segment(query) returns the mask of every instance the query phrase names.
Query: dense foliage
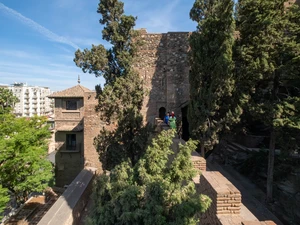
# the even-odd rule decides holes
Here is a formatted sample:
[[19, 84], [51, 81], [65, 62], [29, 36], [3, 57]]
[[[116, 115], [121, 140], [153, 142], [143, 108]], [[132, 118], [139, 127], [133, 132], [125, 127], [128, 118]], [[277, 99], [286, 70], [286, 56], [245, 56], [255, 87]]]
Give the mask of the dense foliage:
[[237, 86], [240, 92], [248, 96], [247, 110], [251, 115], [265, 124], [268, 129], [270, 136], [267, 191], [268, 200], [272, 202], [272, 194], [274, 163], [276, 141], [276, 137], [285, 129], [296, 129], [299, 133], [300, 125], [300, 52], [299, 31], [300, 27], [299, 18], [300, 11], [297, 5], [290, 8], [284, 7], [285, 0], [240, 0], [238, 5], [237, 18], [237, 26], [240, 36], [237, 42], [237, 47], [238, 75]]
[[197, 31], [192, 34], [190, 38], [190, 62], [191, 68], [189, 77], [190, 85], [190, 101], [188, 115], [190, 127], [190, 132], [196, 139], [200, 141], [202, 157], [206, 150], [211, 150], [218, 141], [218, 136], [221, 131], [227, 128], [228, 130], [230, 125], [239, 121], [239, 116], [243, 110], [237, 105], [233, 105], [233, 95], [235, 88], [235, 82], [233, 74], [234, 64], [232, 57], [232, 52], [234, 41], [235, 22], [233, 16], [233, 8], [234, 4], [232, 0], [218, 0], [212, 1], [196, 0], [190, 12], [190, 18], [198, 23]]
[[[6, 108], [0, 115], [0, 181], [1, 201], [0, 209], [3, 209], [3, 205], [5, 203], [9, 196], [14, 197], [18, 203], [22, 203], [27, 199], [29, 194], [33, 192], [41, 192], [47, 187], [49, 182], [52, 178], [52, 164], [46, 159], [48, 144], [48, 139], [50, 136], [50, 132], [45, 124], [46, 124], [46, 118], [40, 117], [28, 118], [16, 118], [11, 112], [12, 108]], [[0, 99], [8, 99], [13, 100], [10, 102], [12, 106], [16, 100], [10, 91], [8, 96], [6, 92], [0, 92]], [[5, 93], [5, 95], [1, 95], [1, 93]]]
[[6, 207], [8, 202], [9, 202], [9, 198], [8, 191], [5, 187], [4, 189], [0, 183], [0, 219], [1, 221], [3, 211], [4, 211]]
[[48, 185], [53, 176], [51, 163], [46, 159], [48, 144], [48, 138], [51, 136], [47, 126], [45, 126], [46, 118], [36, 117], [28, 119], [24, 118], [17, 118], [13, 115], [9, 114], [0, 117], [0, 183], [4, 187], [8, 189], [12, 196], [14, 196], [19, 203], [24, 202], [30, 193], [43, 191]]
[[184, 145], [180, 144], [178, 153], [174, 156], [171, 148], [174, 131], [170, 130], [168, 131], [163, 131], [157, 138], [153, 139], [145, 154], [133, 168], [129, 163], [125, 162], [117, 166], [111, 171], [109, 175], [104, 174], [97, 178], [93, 196], [94, 206], [87, 224], [93, 225], [104, 224], [110, 225], [126, 224], [135, 225], [146, 224], [151, 225], [155, 224], [160, 225], [166, 224], [181, 225], [188, 225], [197, 224], [197, 220], [196, 213], [205, 211], [209, 206], [211, 201], [207, 196], [196, 194], [195, 185], [192, 178], [197, 174], [190, 159], [191, 152], [195, 150], [196, 146], [195, 141], [190, 140]]
[[144, 127], [142, 116], [140, 113], [144, 96], [144, 92], [142, 82], [137, 72], [133, 70], [132, 66], [139, 43], [138, 33], [134, 29], [136, 17], [124, 15], [124, 3], [117, 0], [101, 0], [98, 6], [98, 13], [101, 14], [100, 24], [104, 25], [102, 33], [102, 38], [107, 41], [112, 47], [106, 50], [103, 45], [93, 46], [90, 50], [86, 49], [84, 51], [76, 50], [74, 62], [85, 72], [93, 73], [97, 76], [103, 76], [106, 82], [103, 89], [98, 86], [97, 88], [99, 96], [99, 105], [98, 107], [102, 114], [102, 120], [105, 120], [109, 125], [112, 120], [117, 122], [117, 126], [116, 130], [110, 131], [103, 129], [95, 141], [104, 169], [110, 169], [119, 163], [129, 158], [132, 164], [136, 163], [138, 158], [145, 150], [147, 142], [146, 138], [151, 130], [149, 126]]

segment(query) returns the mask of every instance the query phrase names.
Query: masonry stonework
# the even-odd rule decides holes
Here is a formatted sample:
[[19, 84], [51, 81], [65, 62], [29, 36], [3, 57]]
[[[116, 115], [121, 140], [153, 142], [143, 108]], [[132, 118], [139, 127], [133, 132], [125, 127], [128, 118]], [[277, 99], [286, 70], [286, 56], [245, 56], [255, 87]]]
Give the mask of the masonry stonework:
[[144, 87], [148, 93], [144, 100], [143, 105], [142, 112], [147, 122], [154, 123], [156, 118], [159, 117], [159, 110], [163, 108], [167, 111], [174, 111], [177, 117], [180, 117], [182, 107], [186, 104], [189, 99], [189, 84], [188, 75], [189, 71], [188, 58], [188, 48], [189, 50], [188, 38], [190, 33], [186, 32], [171, 32], [159, 34], [149, 33], [143, 28], [140, 33], [143, 44], [140, 47], [134, 67], [144, 81]]
[[93, 167], [98, 169], [98, 173], [102, 169], [101, 164], [99, 160], [99, 156], [95, 148], [94, 143], [94, 138], [99, 134], [101, 127], [105, 126], [104, 122], [101, 121], [99, 112], [96, 111], [96, 107], [98, 103], [98, 99], [96, 95], [96, 92], [85, 92], [84, 95], [84, 127], [83, 131], [84, 135], [84, 153], [85, 167]]
[[[99, 133], [101, 127], [105, 125], [100, 119], [99, 113], [94, 109], [98, 103], [96, 92], [88, 89], [78, 84], [78, 85], [62, 91], [54, 93], [50, 97], [55, 99], [55, 148], [56, 152], [55, 157], [55, 173], [56, 185], [60, 187], [70, 184], [83, 168], [88, 167], [97, 168], [100, 173], [101, 171], [101, 166], [98, 154], [93, 144], [94, 143], [94, 139]], [[75, 103], [76, 101], [76, 106], [71, 109], [67, 107], [67, 101]]]

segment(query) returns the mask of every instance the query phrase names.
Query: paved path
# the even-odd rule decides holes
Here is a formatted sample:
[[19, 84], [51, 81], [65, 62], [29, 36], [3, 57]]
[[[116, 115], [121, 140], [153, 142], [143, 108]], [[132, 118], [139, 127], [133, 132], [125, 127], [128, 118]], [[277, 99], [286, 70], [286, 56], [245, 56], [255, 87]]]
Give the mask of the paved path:
[[218, 171], [230, 181], [237, 188], [238, 188], [242, 195], [242, 202], [251, 212], [253, 214], [261, 221], [270, 220], [274, 221], [278, 225], [284, 225], [271, 211], [267, 209], [266, 205], [263, 204], [266, 198], [264, 192], [262, 191], [254, 184], [248, 179], [240, 174], [231, 167], [229, 166], [225, 166], [221, 165], [216, 162], [211, 162], [210, 157], [207, 160], [207, 170]]

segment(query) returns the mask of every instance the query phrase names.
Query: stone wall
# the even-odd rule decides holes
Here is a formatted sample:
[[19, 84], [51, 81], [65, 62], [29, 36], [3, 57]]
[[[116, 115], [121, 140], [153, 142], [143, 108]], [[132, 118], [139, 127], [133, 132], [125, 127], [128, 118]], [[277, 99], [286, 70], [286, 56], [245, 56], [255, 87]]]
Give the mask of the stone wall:
[[206, 212], [197, 214], [200, 219], [200, 225], [277, 225], [272, 221], [266, 221], [262, 222], [257, 219], [242, 203], [242, 197], [240, 191], [228, 180], [219, 172], [215, 171], [206, 171], [206, 160], [197, 153], [192, 153], [191, 159], [192, 159], [194, 166], [197, 170], [200, 170], [200, 174], [193, 178], [196, 187], [197, 193], [202, 194], [209, 196], [212, 201], [211, 205]]
[[83, 100], [82, 98], [77, 98], [77, 110], [66, 110], [66, 101], [70, 99], [75, 99], [73, 98], [56, 98], [55, 101], [55, 123], [58, 123], [56, 122], [62, 120], [64, 121], [69, 120], [73, 120], [80, 121], [84, 115]]
[[78, 175], [71, 184], [64, 192], [50, 209], [43, 217], [38, 224], [39, 225], [79, 225], [81, 216], [84, 208], [89, 200], [90, 200], [90, 196], [92, 191], [92, 185], [96, 168], [84, 168]]
[[143, 43], [140, 47], [138, 56], [134, 65], [134, 67], [144, 81], [144, 88], [150, 93], [145, 98], [143, 104], [142, 112], [147, 122], [155, 123], [155, 118], [159, 116], [159, 108], [164, 107], [166, 111], [175, 111], [176, 116], [180, 117], [182, 105], [189, 100], [189, 87], [188, 74], [189, 70], [188, 59], [188, 42], [189, 32], [171, 32], [159, 34], [149, 33], [143, 29], [140, 32]]
[[192, 160], [194, 168], [200, 171], [201, 172], [206, 171], [206, 160], [202, 157], [196, 152], [192, 152], [191, 160]]
[[98, 100], [96, 96], [96, 92], [85, 92], [84, 97], [84, 132], [83, 130], [84, 136], [84, 156], [85, 166], [94, 167], [98, 169], [99, 170], [101, 170], [101, 165], [99, 160], [99, 156], [97, 152], [93, 143], [94, 143], [94, 138], [99, 134], [100, 130], [105, 125], [103, 121], [102, 123], [100, 119], [100, 113], [96, 112], [95, 108], [98, 103]]
[[220, 172], [214, 171], [208, 171], [202, 173], [200, 179], [200, 192], [209, 196], [212, 200], [212, 205], [209, 209], [213, 211], [213, 214], [217, 215], [226, 214], [226, 215], [233, 214], [239, 215], [241, 210], [241, 196], [240, 191], [223, 176]]

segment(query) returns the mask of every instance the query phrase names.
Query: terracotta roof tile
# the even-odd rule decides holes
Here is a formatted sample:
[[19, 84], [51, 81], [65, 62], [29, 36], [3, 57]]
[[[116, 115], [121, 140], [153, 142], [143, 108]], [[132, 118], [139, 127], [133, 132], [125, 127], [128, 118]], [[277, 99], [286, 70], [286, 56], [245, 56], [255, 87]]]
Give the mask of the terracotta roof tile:
[[91, 90], [85, 87], [78, 84], [78, 85], [75, 86], [64, 90], [63, 91], [59, 91], [54, 93], [47, 97], [51, 98], [68, 97], [84, 97], [84, 92], [91, 92]]

